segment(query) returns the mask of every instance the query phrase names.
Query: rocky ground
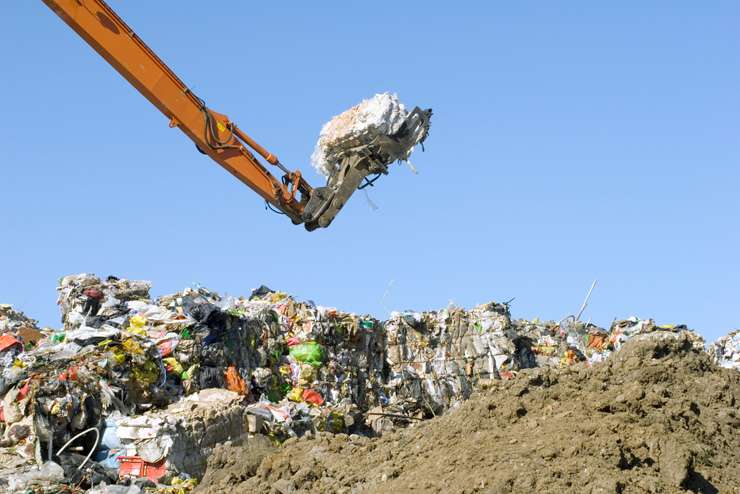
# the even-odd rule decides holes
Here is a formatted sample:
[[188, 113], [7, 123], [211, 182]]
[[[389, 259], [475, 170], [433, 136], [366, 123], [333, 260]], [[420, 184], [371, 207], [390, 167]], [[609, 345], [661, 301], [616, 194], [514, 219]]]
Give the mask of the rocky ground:
[[198, 493], [271, 492], [285, 494], [296, 492], [339, 493], [435, 492], [546, 493], [579, 492], [603, 493], [740, 492], [740, 420], [737, 413], [737, 400], [740, 395], [740, 372], [716, 367], [705, 353], [692, 349], [690, 340], [670, 334], [659, 333], [637, 337], [605, 362], [589, 367], [584, 363], [562, 369], [544, 368], [526, 370], [512, 381], [496, 381], [451, 413], [378, 438], [324, 434], [289, 441], [277, 449], [263, 438], [220, 446], [212, 456]]

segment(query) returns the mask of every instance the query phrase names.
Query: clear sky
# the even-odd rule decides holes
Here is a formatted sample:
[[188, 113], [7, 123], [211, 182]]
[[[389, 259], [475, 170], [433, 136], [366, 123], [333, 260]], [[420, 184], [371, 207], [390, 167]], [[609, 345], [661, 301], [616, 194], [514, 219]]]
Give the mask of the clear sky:
[[591, 282], [599, 279], [585, 317], [607, 327], [615, 317], [652, 317], [661, 323], [686, 323], [711, 340], [740, 325], [740, 238], [737, 191], [740, 180], [740, 2], [724, 1], [520, 2], [341, 1], [293, 2], [109, 1], [113, 7], [210, 107], [228, 115], [290, 166], [302, 169], [312, 183], [322, 184], [308, 162], [320, 128], [329, 118], [377, 92], [395, 91], [408, 106], [433, 107], [435, 114], [426, 152], [413, 155], [419, 175], [397, 166], [370, 191], [376, 212], [358, 192], [329, 229], [310, 233], [267, 211], [257, 195], [195, 150], [192, 144], [39, 0], [0, 2], [0, 166], [0, 302], [11, 303], [48, 325], [60, 325], [54, 290], [59, 276], [82, 271], [153, 281], [155, 296], [198, 283], [229, 294], [246, 294], [261, 283], [323, 304], [384, 317], [391, 309], [436, 309], [452, 302], [464, 306], [516, 297], [511, 309], [515, 317], [559, 318], [577, 311]]

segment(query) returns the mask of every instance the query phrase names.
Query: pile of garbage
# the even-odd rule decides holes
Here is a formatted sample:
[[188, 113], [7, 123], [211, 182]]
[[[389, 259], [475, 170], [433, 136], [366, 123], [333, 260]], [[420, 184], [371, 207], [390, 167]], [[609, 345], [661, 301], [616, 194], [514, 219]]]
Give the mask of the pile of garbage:
[[[260, 287], [248, 298], [222, 297], [201, 287], [150, 300], [150, 283], [83, 274], [63, 278], [58, 289], [63, 329], [38, 332], [35, 322], [7, 309], [9, 317], [3, 319], [3, 340], [2, 361], [1, 456], [14, 459], [0, 468], [10, 479], [10, 488], [18, 489], [30, 482], [50, 480], [48, 463], [70, 463], [87, 473], [87, 478], [72, 477], [80, 485], [116, 482], [125, 477], [144, 477], [159, 483], [181, 482], [202, 473], [208, 448], [193, 455], [188, 452], [250, 431], [262, 432], [278, 440], [316, 430], [346, 431], [369, 405], [377, 401], [384, 363], [382, 327], [378, 320], [296, 301], [284, 294]], [[198, 430], [195, 410], [204, 403], [206, 393], [215, 405], [201, 422], [214, 430]], [[26, 341], [22, 331], [30, 324], [42, 337]], [[31, 473], [17, 474], [26, 467]]]
[[[324, 432], [378, 435], [457, 408], [475, 392], [495, 381], [510, 380], [526, 369], [538, 367], [567, 367], [581, 361], [589, 365], [603, 360], [637, 335], [660, 333], [682, 335], [703, 351], [703, 339], [683, 326], [662, 326], [637, 318], [615, 321], [608, 331], [570, 317], [558, 322], [511, 320], [509, 305], [492, 302], [467, 310], [455, 307], [429, 312], [394, 312], [384, 323], [369, 315], [356, 315], [302, 301], [262, 286], [246, 297], [223, 296], [199, 286], [152, 300], [149, 282], [82, 274], [63, 277], [57, 290], [62, 317], [61, 329], [38, 329], [37, 322], [3, 304], [0, 308], [0, 489], [20, 492], [34, 487], [39, 493], [60, 483], [81, 488], [103, 485], [134, 482], [160, 493], [190, 490], [204, 473], [208, 454], [219, 444], [247, 434], [263, 434], [275, 442]], [[716, 343], [711, 352], [723, 362], [738, 362], [737, 332]]]

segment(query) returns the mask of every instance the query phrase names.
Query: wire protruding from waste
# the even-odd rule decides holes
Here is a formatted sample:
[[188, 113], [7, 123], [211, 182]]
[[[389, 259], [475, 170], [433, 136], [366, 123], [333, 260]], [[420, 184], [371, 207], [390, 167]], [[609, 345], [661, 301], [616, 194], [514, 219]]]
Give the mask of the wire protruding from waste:
[[89, 460], [97, 448], [100, 438], [100, 431], [95, 427], [93, 427], [81, 432], [74, 436], [68, 441], [57, 451], [56, 456], [60, 454], [73, 442], [77, 439], [87, 434], [92, 431], [94, 431], [96, 435], [96, 439], [94, 444], [90, 451], [83, 461], [77, 469], [80, 471]]
[[597, 279], [594, 279], [594, 280], [586, 296], [580, 309], [575, 318], [575, 321], [579, 321], [581, 316], [587, 307], [590, 298], [593, 290], [595, 287], [597, 283]]

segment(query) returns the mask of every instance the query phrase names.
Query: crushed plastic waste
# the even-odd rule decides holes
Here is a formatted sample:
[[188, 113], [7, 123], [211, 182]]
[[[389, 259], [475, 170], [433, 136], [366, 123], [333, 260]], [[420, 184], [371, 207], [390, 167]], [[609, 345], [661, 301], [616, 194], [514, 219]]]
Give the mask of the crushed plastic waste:
[[[492, 302], [467, 310], [455, 307], [429, 312], [393, 312], [387, 322], [305, 302], [262, 286], [247, 297], [223, 296], [198, 286], [152, 300], [149, 282], [81, 274], [63, 277], [58, 288], [63, 327], [57, 330], [37, 328], [37, 322], [6, 305], [0, 306], [0, 490], [18, 490], [63, 484], [87, 488], [97, 486], [95, 492], [133, 492], [140, 487], [158, 492], [188, 492], [205, 472], [207, 455], [219, 444], [249, 434], [263, 434], [276, 441], [322, 432], [380, 434], [453, 409], [492, 380], [510, 379], [523, 369], [599, 363], [633, 338], [655, 334], [686, 335], [697, 349], [704, 346], [702, 338], [684, 326], [656, 325], [654, 321], [635, 318], [615, 321], [609, 330], [568, 318], [561, 321], [512, 320], [508, 305]], [[710, 346], [710, 352], [721, 366], [738, 368], [738, 331]]]

